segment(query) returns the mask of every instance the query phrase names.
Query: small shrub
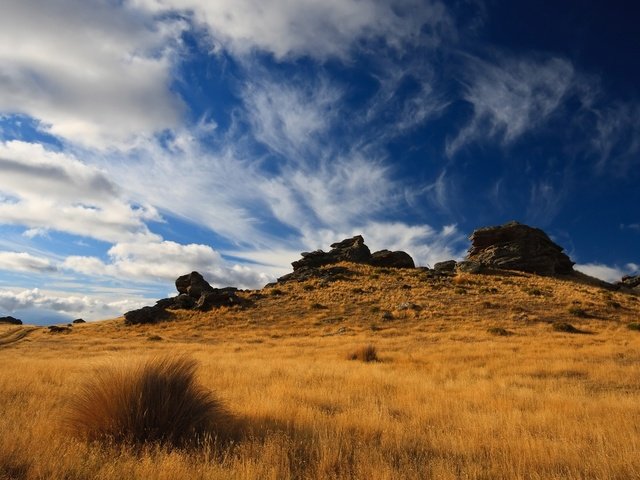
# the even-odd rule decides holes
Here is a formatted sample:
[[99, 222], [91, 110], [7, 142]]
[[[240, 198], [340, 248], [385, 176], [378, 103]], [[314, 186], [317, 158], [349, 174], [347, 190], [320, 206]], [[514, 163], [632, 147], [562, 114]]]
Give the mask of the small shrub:
[[640, 331], [640, 323], [634, 322], [630, 323], [627, 326], [628, 329], [636, 331]]
[[164, 339], [161, 336], [157, 335], [151, 335], [147, 337], [148, 342], [149, 341], [160, 341]]
[[314, 303], [311, 306], [312, 309], [327, 309], [328, 307], [320, 303], [316, 303], [318, 302]]
[[364, 362], [375, 362], [379, 361], [377, 354], [377, 350], [375, 346], [369, 344], [369, 345], [361, 347], [357, 349], [350, 353], [347, 357], [348, 360], [358, 360]]
[[76, 435], [90, 441], [102, 441], [141, 446], [148, 443], [155, 443], [170, 447], [183, 447], [194, 446], [211, 438], [226, 439], [232, 434], [231, 417], [209, 391], [197, 384], [195, 378], [196, 362], [185, 357], [161, 357], [127, 368], [109, 368], [101, 371], [71, 399], [66, 420], [67, 428]]
[[274, 288], [269, 291], [270, 295], [275, 296], [280, 296], [284, 294], [284, 291], [280, 289], [276, 288]]

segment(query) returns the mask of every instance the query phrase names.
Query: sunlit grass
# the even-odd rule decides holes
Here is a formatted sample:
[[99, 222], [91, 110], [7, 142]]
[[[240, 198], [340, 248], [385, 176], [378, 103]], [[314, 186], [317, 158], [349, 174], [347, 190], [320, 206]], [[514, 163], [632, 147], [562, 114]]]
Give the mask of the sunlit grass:
[[[429, 280], [419, 271], [380, 272], [364, 266], [355, 269], [352, 280], [325, 284], [315, 280], [300, 284], [277, 285], [281, 293], [254, 299], [255, 306], [244, 311], [231, 308], [205, 314], [182, 311], [170, 322], [155, 325], [126, 327], [119, 320], [75, 326], [70, 334], [58, 335], [39, 329], [0, 348], [0, 478], [154, 478], [247, 479], [330, 478], [413, 479], [434, 478], [550, 479], [573, 478], [624, 479], [640, 477], [640, 334], [626, 327], [639, 318], [640, 303], [636, 297], [579, 284], [526, 275], [474, 276]], [[65, 430], [65, 415], [85, 386], [109, 365], [135, 365], [158, 356], [180, 356], [187, 354], [200, 362], [194, 382], [217, 395], [244, 430], [233, 442], [204, 441], [199, 447], [175, 450], [151, 443], [141, 449], [118, 443], [88, 442]], [[348, 361], [351, 351], [373, 344], [381, 362]], [[552, 329], [553, 322], [566, 322], [591, 335], [575, 335]], [[589, 311], [589, 318], [576, 317], [568, 311], [574, 305]], [[15, 327], [1, 327], [0, 338], [16, 338]], [[505, 336], [488, 331], [498, 327], [510, 332]], [[392, 319], [382, 319], [382, 312], [393, 312]]]

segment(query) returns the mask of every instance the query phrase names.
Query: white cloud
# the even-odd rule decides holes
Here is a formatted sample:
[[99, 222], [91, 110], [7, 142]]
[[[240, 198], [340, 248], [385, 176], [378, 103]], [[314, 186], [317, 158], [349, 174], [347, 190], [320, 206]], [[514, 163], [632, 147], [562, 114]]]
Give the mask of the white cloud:
[[489, 137], [498, 139], [505, 144], [511, 143], [526, 132], [542, 125], [558, 107], [574, 83], [574, 68], [568, 60], [553, 57], [545, 60], [526, 58], [513, 59], [503, 58], [493, 63], [465, 56], [467, 63], [467, 74], [465, 98], [473, 107], [473, 115], [470, 121], [447, 146], [447, 155], [452, 156], [467, 143]]
[[[155, 13], [174, 11], [193, 14], [194, 18], [208, 29], [216, 45], [238, 54], [246, 54], [256, 49], [271, 53], [277, 58], [308, 56], [323, 60], [332, 57], [346, 58], [355, 44], [382, 38], [389, 46], [399, 49], [406, 43], [426, 42], [437, 45], [441, 36], [452, 29], [452, 23], [443, 4], [439, 1], [397, 0], [285, 0], [133, 0], [134, 4]], [[421, 28], [428, 24], [428, 29]]]
[[574, 268], [579, 271], [608, 282], [619, 282], [624, 275], [635, 274], [640, 270], [640, 266], [632, 263], [629, 263], [621, 267], [616, 265], [610, 266], [598, 263], [589, 263], [585, 264], [577, 264]]
[[596, 134], [592, 140], [592, 145], [596, 150], [598, 158], [596, 165], [596, 169], [599, 173], [606, 169], [615, 175], [626, 175], [632, 165], [640, 163], [640, 104], [634, 103], [619, 103], [599, 110], [594, 108], [592, 112], [596, 115]]
[[82, 314], [84, 319], [93, 320], [119, 316], [127, 311], [139, 308], [153, 302], [151, 299], [132, 296], [123, 299], [122, 296], [82, 296], [56, 291], [45, 291], [37, 289], [11, 290], [0, 290], [0, 310], [11, 312], [36, 308], [40, 310], [47, 310], [72, 314]]
[[176, 39], [186, 26], [184, 22], [172, 20], [151, 20], [127, 7], [127, 3], [98, 0], [4, 0], [0, 20], [0, 112], [28, 115], [40, 121], [40, 128], [60, 137], [88, 146], [102, 148], [131, 145], [137, 136], [149, 135], [157, 131], [176, 126], [183, 110], [182, 102], [170, 90], [173, 56]]
[[122, 198], [119, 190], [101, 170], [85, 165], [70, 155], [46, 150], [40, 145], [16, 141], [0, 143], [0, 191], [11, 197], [0, 202], [0, 223], [28, 226], [32, 234], [46, 230], [56, 230], [107, 241], [130, 240], [136, 238], [148, 240], [158, 238], [149, 232], [145, 222], [161, 219], [153, 207], [134, 207]]
[[35, 256], [25, 252], [14, 252], [0, 251], [0, 270], [4, 270], [21, 272], [42, 273], [51, 273], [57, 271], [56, 267], [49, 259]]
[[96, 257], [70, 256], [62, 263], [61, 268], [92, 276], [107, 276], [139, 282], [162, 281], [172, 282], [179, 276], [195, 270], [200, 272], [211, 283], [216, 286], [235, 286], [243, 288], [259, 288], [274, 279], [267, 274], [258, 272], [254, 269], [241, 265], [230, 265], [224, 261], [220, 254], [207, 245], [190, 244], [184, 245], [169, 241], [144, 243], [118, 243], [107, 252], [111, 262], [106, 263]]

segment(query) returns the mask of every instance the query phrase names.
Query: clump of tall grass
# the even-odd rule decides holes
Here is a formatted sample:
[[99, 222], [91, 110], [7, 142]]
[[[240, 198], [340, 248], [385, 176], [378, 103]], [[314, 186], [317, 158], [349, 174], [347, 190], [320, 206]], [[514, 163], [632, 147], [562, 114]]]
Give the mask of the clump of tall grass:
[[169, 447], [186, 448], [214, 439], [224, 440], [233, 435], [233, 422], [229, 413], [210, 391], [197, 383], [195, 377], [197, 363], [188, 357], [157, 357], [131, 367], [112, 367], [99, 372], [70, 402], [66, 423], [73, 434], [90, 441], [103, 441], [135, 445], [154, 443]]
[[375, 362], [379, 361], [377, 354], [377, 348], [373, 345], [369, 344], [358, 348], [347, 355], [347, 360], [357, 360], [365, 362]]

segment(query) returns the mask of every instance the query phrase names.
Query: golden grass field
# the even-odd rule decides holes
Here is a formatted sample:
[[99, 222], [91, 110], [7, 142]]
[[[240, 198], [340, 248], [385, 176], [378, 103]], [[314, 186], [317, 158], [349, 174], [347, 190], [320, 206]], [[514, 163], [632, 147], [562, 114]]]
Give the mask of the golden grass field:
[[[431, 279], [421, 270], [396, 271], [344, 264], [353, 276], [336, 282], [291, 283], [241, 294], [255, 303], [246, 309], [225, 308], [207, 313], [177, 312], [172, 320], [155, 325], [125, 326], [121, 319], [76, 325], [69, 334], [51, 334], [46, 328], [0, 325], [0, 479], [444, 479], [640, 479], [640, 332], [629, 329], [627, 324], [640, 321], [640, 296], [609, 291], [582, 283], [517, 273]], [[172, 450], [154, 445], [140, 449], [81, 440], [65, 427], [65, 416], [82, 386], [110, 365], [134, 364], [155, 355], [186, 355], [199, 361], [198, 380], [225, 404], [245, 433], [234, 442], [204, 444], [189, 450]], [[364, 346], [374, 345], [380, 361], [367, 363], [347, 357]], [[587, 334], [575, 334], [553, 331], [552, 322], [567, 321]], [[510, 335], [495, 335], [501, 327]]]

